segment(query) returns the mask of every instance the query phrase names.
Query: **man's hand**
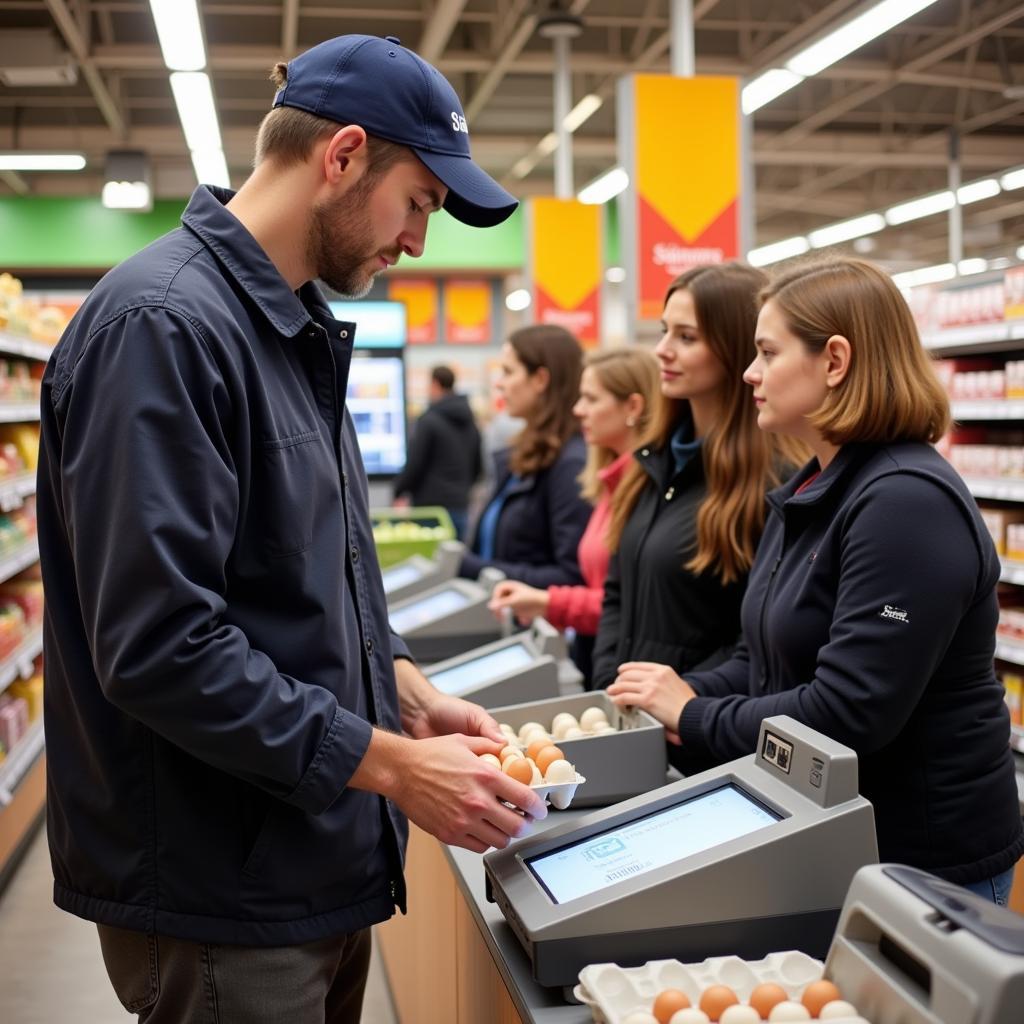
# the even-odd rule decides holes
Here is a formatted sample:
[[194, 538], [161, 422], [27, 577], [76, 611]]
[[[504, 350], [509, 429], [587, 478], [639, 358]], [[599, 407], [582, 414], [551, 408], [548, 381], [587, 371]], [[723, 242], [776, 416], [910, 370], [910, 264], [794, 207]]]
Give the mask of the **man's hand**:
[[521, 582], [511, 581], [502, 581], [495, 586], [488, 607], [499, 619], [504, 609], [510, 609], [522, 626], [529, 626], [534, 618], [546, 615], [549, 605], [549, 596], [547, 591], [529, 586]]
[[685, 705], [697, 695], [687, 682], [680, 677], [668, 666], [645, 662], [630, 662], [619, 666], [617, 678], [607, 689], [608, 696], [620, 707], [641, 707], [665, 726], [668, 740], [676, 745], [680, 743], [677, 731], [680, 715]]

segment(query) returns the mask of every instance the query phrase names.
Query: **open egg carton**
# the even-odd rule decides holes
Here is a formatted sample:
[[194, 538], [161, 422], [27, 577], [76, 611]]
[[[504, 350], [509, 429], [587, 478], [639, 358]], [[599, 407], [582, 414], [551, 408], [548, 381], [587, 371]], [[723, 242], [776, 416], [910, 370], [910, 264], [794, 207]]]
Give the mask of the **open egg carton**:
[[530, 788], [543, 799], [557, 809], [564, 810], [569, 807], [575, 795], [577, 787], [585, 783], [587, 779], [576, 771], [576, 781], [559, 783], [540, 783], [532, 784]]
[[[823, 963], [799, 951], [774, 952], [760, 961], [748, 961], [735, 956], [712, 957], [695, 964], [684, 964], [677, 960], [650, 961], [639, 967], [625, 968], [610, 963], [589, 965], [579, 972], [579, 982], [573, 991], [574, 997], [589, 1007], [596, 1024], [632, 1024], [633, 1020], [656, 1022], [652, 1009], [659, 994], [670, 989], [679, 990], [687, 996], [692, 1007], [698, 1007], [703, 993], [712, 986], [727, 986], [744, 1005], [756, 987], [768, 983], [780, 986], [792, 1001], [798, 1002], [805, 987], [823, 978]], [[859, 1015], [849, 1014], [828, 1017], [829, 1024], [868, 1024]], [[795, 1020], [812, 1018], [771, 1016], [770, 1020]], [[717, 1014], [711, 1017], [697, 1016], [693, 1020], [719, 1020]]]

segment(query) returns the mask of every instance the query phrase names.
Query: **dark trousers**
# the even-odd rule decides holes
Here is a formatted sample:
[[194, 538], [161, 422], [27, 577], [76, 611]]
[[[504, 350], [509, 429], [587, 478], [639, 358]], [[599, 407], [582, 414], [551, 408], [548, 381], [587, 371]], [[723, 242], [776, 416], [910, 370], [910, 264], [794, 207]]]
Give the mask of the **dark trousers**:
[[123, 1006], [146, 1024], [359, 1024], [371, 949], [370, 929], [296, 946], [264, 948], [204, 944], [98, 925], [102, 953], [110, 981]]

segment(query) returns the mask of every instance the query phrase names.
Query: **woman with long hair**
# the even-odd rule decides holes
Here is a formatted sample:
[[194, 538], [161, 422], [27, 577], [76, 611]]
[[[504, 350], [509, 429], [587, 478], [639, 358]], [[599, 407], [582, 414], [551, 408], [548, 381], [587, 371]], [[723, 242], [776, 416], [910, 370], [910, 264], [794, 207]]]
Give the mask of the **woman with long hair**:
[[517, 580], [502, 581], [495, 589], [490, 607], [497, 613], [509, 608], [523, 626], [540, 616], [559, 629], [572, 628], [580, 636], [595, 636], [599, 621], [610, 557], [606, 536], [610, 520], [612, 496], [633, 457], [632, 453], [647, 435], [660, 403], [658, 364], [649, 350], [637, 346], [596, 352], [587, 357], [581, 379], [579, 397], [573, 410], [581, 425], [588, 452], [586, 465], [579, 479], [582, 496], [594, 506], [578, 549], [578, 560], [585, 583], [576, 586], [554, 585], [542, 589]]
[[1010, 744], [1009, 717], [993, 666], [1000, 563], [969, 489], [932, 446], [949, 427], [950, 409], [903, 297], [889, 276], [865, 260], [831, 257], [782, 273], [763, 292], [754, 359], [744, 376], [765, 435], [793, 437], [809, 445], [815, 456], [790, 481], [769, 495], [770, 512], [742, 608], [744, 642], [731, 660], [710, 671], [687, 673], [686, 679], [642, 679], [623, 672], [609, 692], [618, 703], [646, 707], [679, 739], [684, 756], [710, 765], [753, 753], [762, 719], [786, 714], [856, 750], [861, 793], [873, 803], [880, 857], [927, 870], [1004, 904], [1024, 842]]
[[666, 670], [675, 674], [722, 661], [730, 655], [739, 635], [739, 610], [746, 579], [763, 526], [765, 492], [779, 482], [785, 461], [773, 440], [761, 433], [740, 376], [752, 357], [757, 293], [768, 280], [760, 271], [737, 263], [694, 268], [673, 281], [667, 292], [663, 314], [663, 335], [656, 347], [663, 402], [648, 437], [615, 494], [608, 541], [615, 554], [610, 569], [594, 655], [593, 682], [607, 688], [623, 669], [646, 675]]
[[586, 448], [571, 410], [578, 396], [583, 353], [577, 340], [561, 327], [539, 325], [513, 331], [501, 350], [501, 374], [496, 385], [510, 415], [526, 422], [510, 448], [495, 454], [495, 486], [476, 526], [470, 549], [464, 556], [459, 574], [474, 579], [484, 567], [493, 566], [510, 577], [538, 587], [582, 582], [576, 552], [591, 510], [580, 494], [577, 479], [586, 461]]

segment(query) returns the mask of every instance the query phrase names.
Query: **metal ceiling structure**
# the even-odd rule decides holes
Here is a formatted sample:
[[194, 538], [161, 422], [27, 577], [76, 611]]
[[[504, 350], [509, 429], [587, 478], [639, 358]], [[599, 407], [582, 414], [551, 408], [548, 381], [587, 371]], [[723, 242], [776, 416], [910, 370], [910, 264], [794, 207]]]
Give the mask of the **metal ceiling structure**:
[[[950, 129], [959, 132], [965, 182], [1024, 163], [1024, 3], [1013, 0], [941, 0], [753, 114], [756, 244], [761, 245], [947, 186]], [[552, 46], [536, 29], [550, 3], [539, 0], [381, 0], [363, 5], [307, 0], [199, 0], [227, 161], [237, 185], [250, 165], [254, 132], [273, 95], [268, 73], [273, 63], [333, 35], [354, 32], [395, 35], [439, 66], [463, 98], [477, 161], [520, 196], [553, 192], [550, 154], [520, 179], [511, 170], [552, 128]], [[88, 156], [87, 170], [73, 174], [0, 172], [0, 194], [99, 195], [106, 151], [130, 146], [150, 153], [157, 197], [184, 196], [195, 182], [147, 0], [0, 0], [0, 77], [3, 71], [4, 37], [17, 30], [49, 29], [79, 70], [74, 85], [0, 87], [0, 150], [74, 149]], [[669, 0], [567, 0], [566, 6], [584, 20], [583, 33], [572, 42], [573, 101], [594, 92], [606, 101], [574, 136], [575, 181], [581, 185], [616, 163], [614, 83], [623, 73], [669, 71]], [[755, 77], [871, 5], [866, 0], [694, 0], [697, 72]], [[1024, 193], [1012, 191], [963, 209], [965, 256], [1009, 256], [1024, 238]], [[876, 256], [898, 263], [943, 261], [946, 255], [947, 219], [938, 216], [883, 231], [872, 239]], [[686, 167], [679, 168], [680, 187], [686, 187]]]

